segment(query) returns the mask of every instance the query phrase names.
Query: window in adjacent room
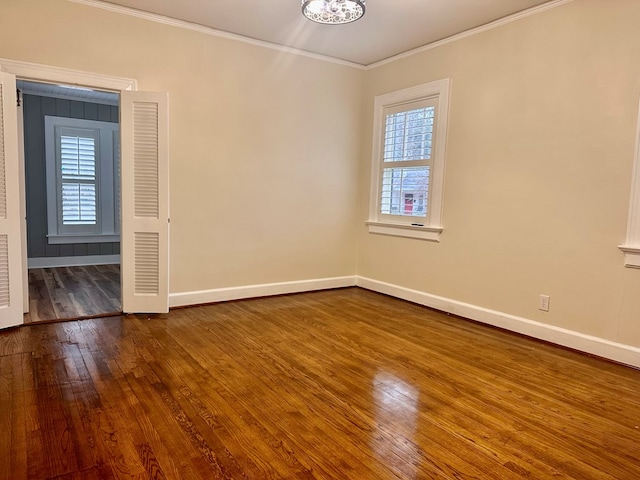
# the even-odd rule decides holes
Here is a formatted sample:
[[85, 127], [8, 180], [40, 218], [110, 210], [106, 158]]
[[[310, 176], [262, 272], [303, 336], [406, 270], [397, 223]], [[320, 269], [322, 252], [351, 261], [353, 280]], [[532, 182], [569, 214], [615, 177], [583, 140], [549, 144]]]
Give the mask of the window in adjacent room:
[[82, 243], [119, 241], [119, 205], [118, 128], [118, 123], [83, 120], [60, 117], [45, 116], [47, 185], [48, 243]]
[[369, 232], [438, 241], [442, 230], [441, 217], [448, 104], [449, 80], [447, 79], [375, 97], [373, 155], [369, 226]]

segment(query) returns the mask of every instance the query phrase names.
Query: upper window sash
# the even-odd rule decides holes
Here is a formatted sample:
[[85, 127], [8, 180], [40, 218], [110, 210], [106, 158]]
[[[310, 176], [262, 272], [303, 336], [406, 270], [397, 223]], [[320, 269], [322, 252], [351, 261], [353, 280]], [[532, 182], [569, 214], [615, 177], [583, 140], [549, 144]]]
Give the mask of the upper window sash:
[[392, 107], [385, 108], [383, 114], [385, 123], [384, 128], [384, 133], [381, 139], [381, 146], [382, 162], [386, 163], [391, 162], [430, 160], [433, 156], [434, 132], [436, 127], [435, 120], [436, 103], [433, 98], [429, 101], [418, 101]]

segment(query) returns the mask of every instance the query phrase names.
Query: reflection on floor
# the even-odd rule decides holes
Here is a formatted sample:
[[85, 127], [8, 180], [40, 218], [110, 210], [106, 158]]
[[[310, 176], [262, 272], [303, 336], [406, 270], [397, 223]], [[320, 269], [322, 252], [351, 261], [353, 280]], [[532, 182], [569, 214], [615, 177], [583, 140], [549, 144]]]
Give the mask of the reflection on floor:
[[237, 301], [175, 310], [159, 318], [138, 315], [34, 325], [0, 332], [0, 479], [79, 480], [126, 478], [164, 479], [413, 480], [419, 479], [534, 480], [640, 480], [640, 371], [357, 288], [351, 288]]
[[96, 265], [49, 268], [38, 268], [29, 270], [29, 300], [30, 312], [25, 315], [25, 323], [49, 320], [95, 317], [119, 314], [121, 310], [120, 279], [120, 265]]

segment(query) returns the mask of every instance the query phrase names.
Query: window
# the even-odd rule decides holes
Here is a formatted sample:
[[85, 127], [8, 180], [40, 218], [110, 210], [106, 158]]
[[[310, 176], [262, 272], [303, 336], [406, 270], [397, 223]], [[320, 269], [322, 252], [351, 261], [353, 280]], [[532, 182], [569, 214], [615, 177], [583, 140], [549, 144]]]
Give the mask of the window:
[[438, 241], [442, 231], [441, 216], [448, 104], [449, 80], [447, 79], [375, 97], [372, 177], [369, 222], [369, 232]]
[[45, 116], [47, 184], [48, 242], [53, 244], [68, 243], [86, 243], [119, 241], [119, 202], [118, 187], [119, 171], [118, 124], [113, 123]]
[[85, 228], [91, 233], [97, 233], [97, 219], [96, 214], [97, 204], [96, 189], [97, 191], [96, 164], [97, 131], [85, 131], [73, 132], [60, 128], [61, 133], [56, 139], [58, 154], [56, 169], [59, 177], [58, 182], [61, 191], [59, 193], [61, 206], [59, 229], [60, 233], [72, 232], [75, 227]]
[[624, 263], [625, 267], [640, 268], [640, 114], [639, 112], [636, 133], [636, 142], [633, 166], [630, 204], [628, 218], [628, 224], [626, 242], [618, 248], [625, 254]]

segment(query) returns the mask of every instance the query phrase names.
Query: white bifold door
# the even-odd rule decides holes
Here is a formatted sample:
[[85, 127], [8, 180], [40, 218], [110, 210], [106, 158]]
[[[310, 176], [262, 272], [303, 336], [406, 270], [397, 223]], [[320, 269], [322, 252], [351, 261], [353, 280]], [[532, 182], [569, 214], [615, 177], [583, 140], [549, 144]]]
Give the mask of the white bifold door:
[[169, 193], [168, 182], [168, 94], [162, 93], [123, 91], [121, 95], [121, 247], [123, 311], [127, 313], [163, 313], [168, 311]]
[[18, 146], [16, 85], [15, 76], [11, 74], [0, 72], [0, 328], [5, 328], [23, 323], [23, 307], [21, 241], [21, 233]]

